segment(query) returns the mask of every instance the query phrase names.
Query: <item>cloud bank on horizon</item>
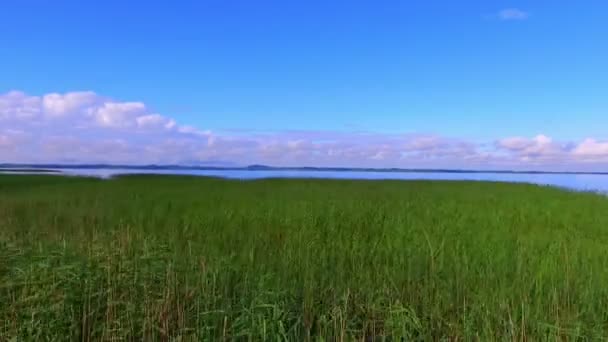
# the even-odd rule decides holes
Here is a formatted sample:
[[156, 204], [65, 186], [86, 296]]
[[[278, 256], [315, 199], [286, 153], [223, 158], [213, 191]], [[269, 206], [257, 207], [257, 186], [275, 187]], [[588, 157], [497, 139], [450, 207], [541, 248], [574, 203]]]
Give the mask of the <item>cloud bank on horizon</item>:
[[216, 164], [244, 165], [258, 163], [279, 166], [317, 166], [500, 169], [595, 170], [608, 166], [608, 142], [589, 137], [581, 141], [556, 141], [542, 134], [532, 137], [497, 137], [495, 141], [475, 141], [459, 138], [409, 133], [397, 134], [333, 131], [289, 131], [234, 133], [217, 133], [198, 127], [184, 126], [172, 118], [153, 112], [143, 102], [120, 102], [90, 91], [48, 94], [35, 96], [16, 91], [0, 94], [0, 161], [10, 163], [62, 163], [177, 164], [202, 165]]

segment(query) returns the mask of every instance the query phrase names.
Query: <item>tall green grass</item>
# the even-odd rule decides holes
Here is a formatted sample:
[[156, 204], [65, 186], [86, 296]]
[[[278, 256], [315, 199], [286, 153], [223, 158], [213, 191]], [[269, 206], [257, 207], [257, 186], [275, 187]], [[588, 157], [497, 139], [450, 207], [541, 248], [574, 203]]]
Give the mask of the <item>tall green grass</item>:
[[0, 340], [249, 340], [253, 341], [414, 340], [509, 341], [564, 340], [600, 340], [608, 337], [608, 200], [602, 196], [523, 184], [425, 181], [272, 180], [240, 181], [206, 178], [159, 176], [131, 176], [108, 180], [47, 176], [0, 176]]

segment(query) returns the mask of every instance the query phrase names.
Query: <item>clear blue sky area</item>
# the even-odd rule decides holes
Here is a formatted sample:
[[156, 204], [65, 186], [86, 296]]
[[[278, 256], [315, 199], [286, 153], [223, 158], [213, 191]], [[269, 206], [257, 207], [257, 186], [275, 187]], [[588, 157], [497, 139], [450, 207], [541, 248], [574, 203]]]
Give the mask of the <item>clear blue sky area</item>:
[[15, 89], [31, 94], [89, 90], [121, 100], [143, 101], [157, 112], [179, 119], [183, 123], [214, 130], [366, 130], [378, 132], [423, 132], [474, 139], [489, 139], [504, 136], [546, 134], [559, 139], [580, 139], [588, 136], [607, 137], [608, 109], [608, 1], [213, 1], [43, 1], [21, 0], [0, 3], [0, 93]]

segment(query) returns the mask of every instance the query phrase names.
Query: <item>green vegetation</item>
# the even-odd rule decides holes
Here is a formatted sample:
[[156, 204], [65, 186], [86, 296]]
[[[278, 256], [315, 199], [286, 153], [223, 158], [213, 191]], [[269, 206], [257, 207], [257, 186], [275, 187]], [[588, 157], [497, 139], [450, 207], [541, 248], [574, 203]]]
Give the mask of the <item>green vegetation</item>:
[[602, 340], [608, 336], [608, 200], [602, 196], [524, 184], [424, 181], [274, 180], [240, 181], [207, 178], [156, 176], [127, 176], [111, 180], [37, 175], [0, 175], [0, 340], [65, 340], [68, 335], [75, 340], [217, 340], [221, 339], [266, 340], [450, 340]]

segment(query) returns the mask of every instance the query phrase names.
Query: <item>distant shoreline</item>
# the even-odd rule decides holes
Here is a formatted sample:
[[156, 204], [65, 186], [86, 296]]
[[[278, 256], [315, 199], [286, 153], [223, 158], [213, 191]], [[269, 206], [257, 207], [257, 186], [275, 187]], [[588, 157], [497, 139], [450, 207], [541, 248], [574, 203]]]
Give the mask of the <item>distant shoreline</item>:
[[505, 170], [430, 169], [386, 168], [358, 168], [336, 167], [278, 167], [262, 165], [253, 165], [241, 167], [227, 166], [194, 166], [172, 165], [124, 165], [102, 164], [0, 164], [0, 172], [61, 173], [58, 169], [77, 170], [89, 170], [93, 169], [102, 170], [135, 170], [182, 171], [287, 171], [352, 172], [375, 172], [398, 173], [472, 173], [495, 174], [553, 174], [608, 175], [608, 171], [604, 172], [578, 171], [545, 171], [531, 170], [527, 171]]
[[25, 168], [4, 168], [0, 167], [0, 173], [6, 172], [7, 173], [41, 173], [45, 174], [50, 173], [55, 174], [59, 174], [62, 172], [58, 170], [47, 169], [31, 168], [23, 169]]

